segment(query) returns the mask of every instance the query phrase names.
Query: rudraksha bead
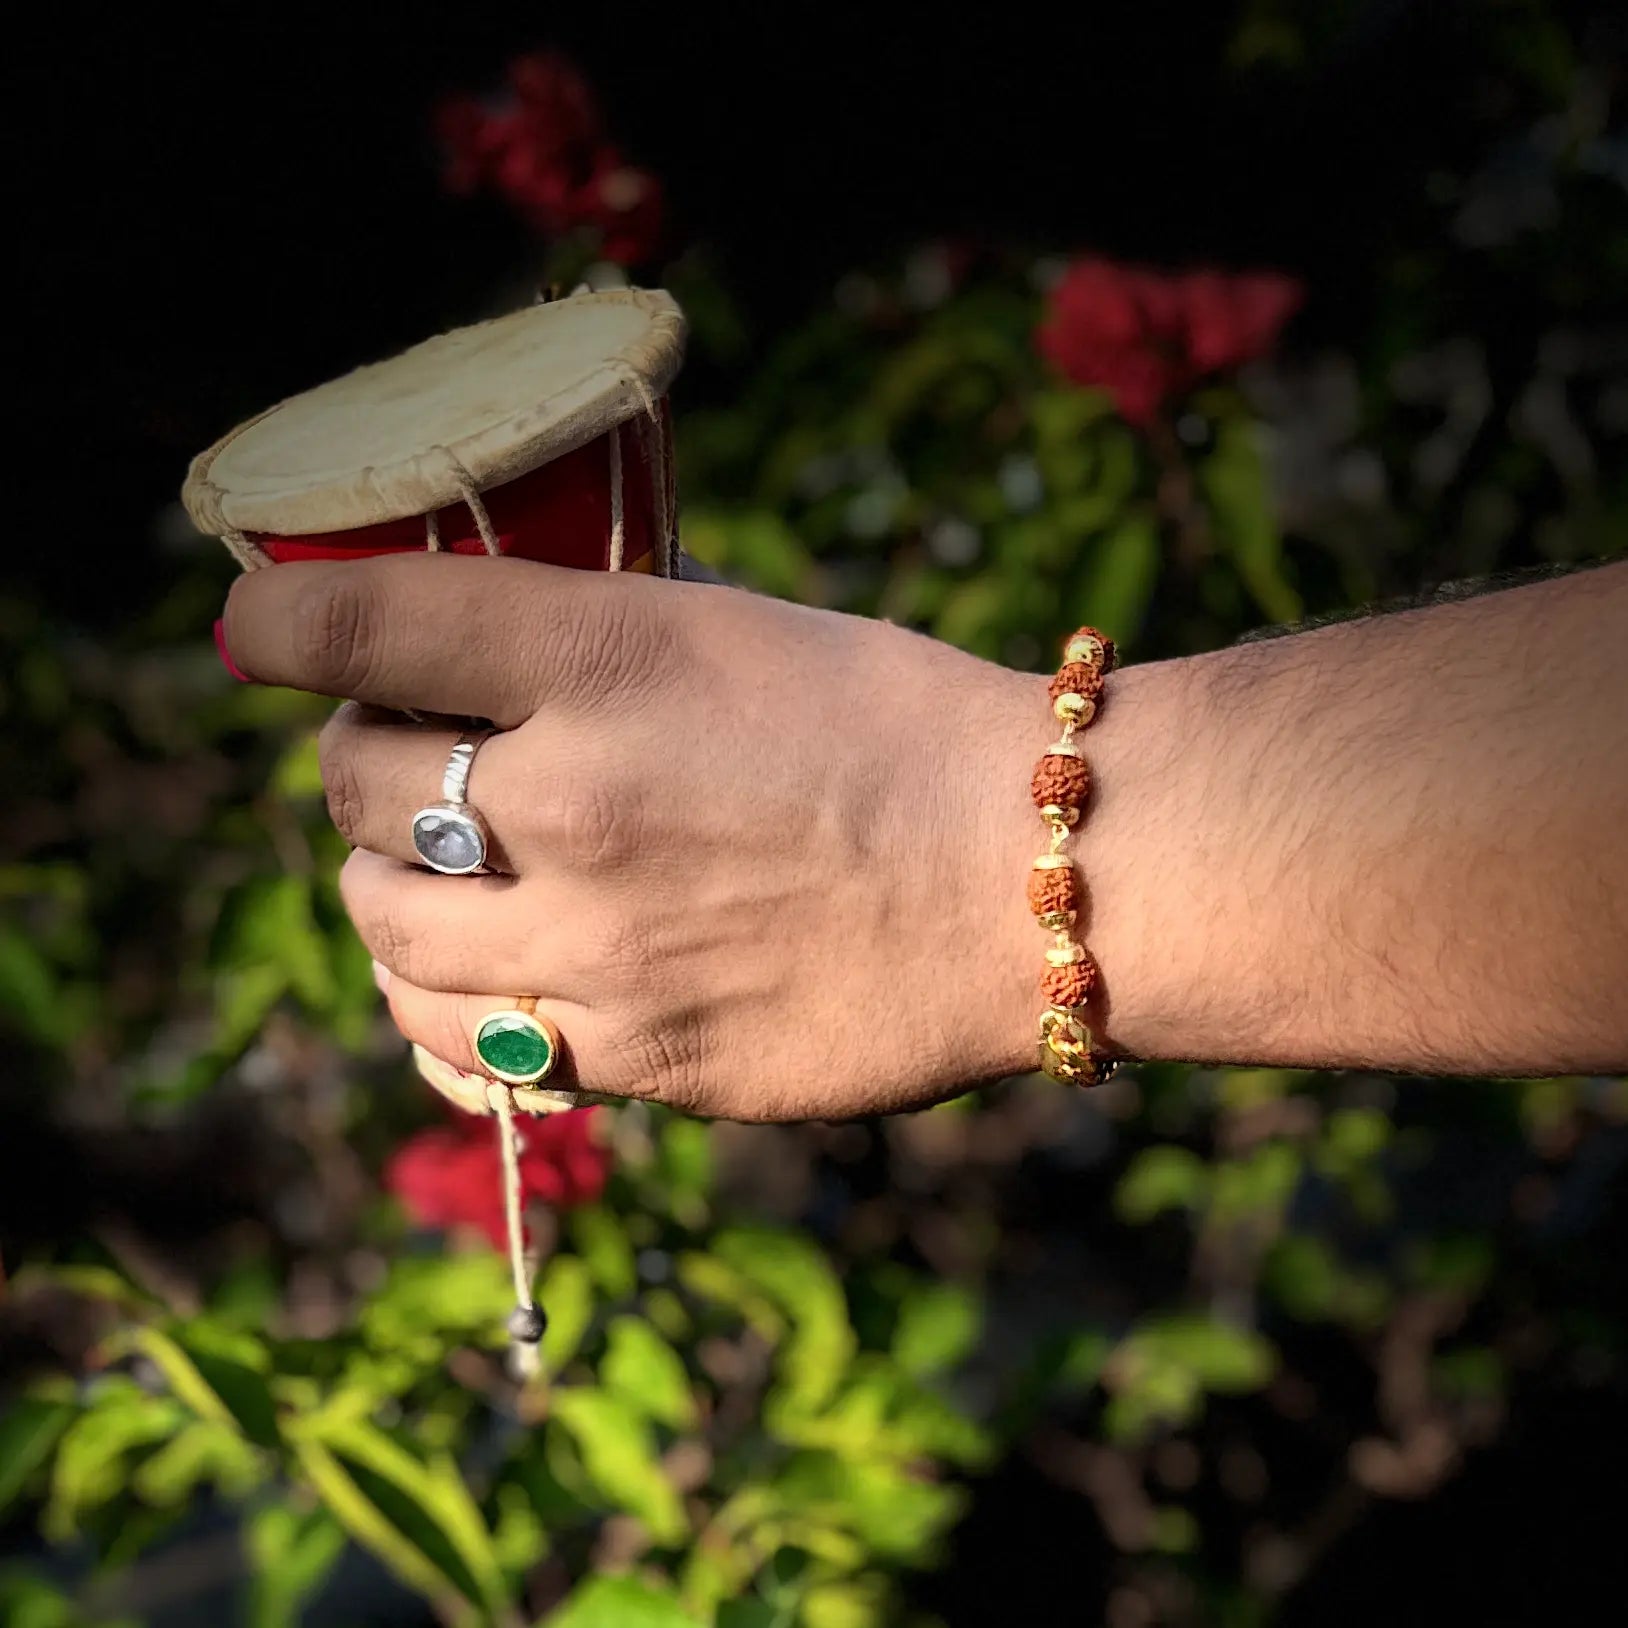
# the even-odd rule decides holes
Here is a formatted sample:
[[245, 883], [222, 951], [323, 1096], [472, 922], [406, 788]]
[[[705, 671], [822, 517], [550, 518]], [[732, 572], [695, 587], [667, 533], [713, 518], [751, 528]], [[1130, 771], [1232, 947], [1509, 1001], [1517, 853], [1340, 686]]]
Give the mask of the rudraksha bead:
[[1088, 957], [1080, 961], [1061, 967], [1048, 966], [1040, 981], [1040, 991], [1049, 1004], [1061, 1007], [1076, 1007], [1084, 1004], [1096, 980], [1097, 970], [1093, 961]]
[[1074, 662], [1061, 667], [1049, 684], [1049, 698], [1055, 703], [1060, 696], [1067, 693], [1077, 694], [1095, 701], [1103, 691], [1103, 673], [1094, 665], [1084, 662]]
[[1083, 808], [1089, 792], [1090, 780], [1088, 767], [1082, 759], [1050, 754], [1041, 758], [1035, 769], [1031, 784], [1032, 795], [1037, 808], [1053, 805], [1076, 809]]
[[1032, 912], [1036, 915], [1077, 910], [1079, 903], [1079, 887], [1077, 873], [1072, 867], [1032, 870], [1028, 882], [1028, 901]]

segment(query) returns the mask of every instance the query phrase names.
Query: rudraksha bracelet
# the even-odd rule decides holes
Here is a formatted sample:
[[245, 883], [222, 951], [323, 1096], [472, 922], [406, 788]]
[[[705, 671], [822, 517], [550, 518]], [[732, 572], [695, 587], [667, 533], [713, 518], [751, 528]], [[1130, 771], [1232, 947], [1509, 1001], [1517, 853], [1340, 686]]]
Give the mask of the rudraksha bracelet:
[[1053, 935], [1039, 989], [1047, 1003], [1038, 1024], [1039, 1067], [1051, 1078], [1085, 1087], [1109, 1078], [1118, 1066], [1114, 1059], [1096, 1054], [1084, 1011], [1099, 974], [1095, 962], [1073, 933], [1080, 900], [1079, 877], [1072, 858], [1063, 850], [1086, 805], [1091, 773], [1075, 735], [1091, 725], [1102, 703], [1105, 676], [1115, 667], [1114, 642], [1094, 627], [1082, 627], [1065, 642], [1062, 664], [1048, 691], [1062, 733], [1039, 760], [1031, 782], [1032, 797], [1050, 833], [1049, 849], [1032, 863], [1027, 899], [1040, 927]]

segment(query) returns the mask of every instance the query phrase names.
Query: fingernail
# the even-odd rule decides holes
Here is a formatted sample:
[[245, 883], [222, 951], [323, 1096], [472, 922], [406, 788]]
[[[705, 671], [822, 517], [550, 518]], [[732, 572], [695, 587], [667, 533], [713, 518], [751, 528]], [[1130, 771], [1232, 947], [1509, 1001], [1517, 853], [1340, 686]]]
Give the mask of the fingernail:
[[242, 671], [234, 661], [227, 647], [224, 631], [223, 619], [216, 619], [213, 626], [214, 641], [221, 661], [230, 675], [239, 682], [252, 682], [247, 674]]
[[384, 965], [374, 960], [372, 966], [374, 980], [381, 993], [387, 993], [391, 978], [391, 973]]

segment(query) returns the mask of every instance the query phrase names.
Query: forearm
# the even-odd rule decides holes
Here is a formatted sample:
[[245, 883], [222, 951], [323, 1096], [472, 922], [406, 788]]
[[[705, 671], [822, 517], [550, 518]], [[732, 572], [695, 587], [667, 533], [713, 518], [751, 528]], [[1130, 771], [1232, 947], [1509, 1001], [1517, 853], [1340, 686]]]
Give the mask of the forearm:
[[[1079, 931], [1103, 968], [1099, 1029], [1114, 1046], [1143, 1057], [1456, 1073], [1541, 1073], [1628, 1068], [1628, 565], [1428, 609], [1384, 616], [1115, 674], [1101, 719], [1084, 738], [1096, 778], [1092, 804], [1074, 842], [1089, 895]], [[1019, 833], [1034, 824], [1020, 797], [1046, 704], [1042, 685], [1014, 680], [1010, 705], [1031, 719], [1009, 761], [1018, 796], [1000, 801]], [[1016, 906], [1000, 918], [1001, 951], [1033, 969], [1042, 946], [1022, 907], [1023, 836], [1006, 834]], [[995, 994], [1003, 1025], [1016, 1035], [1017, 988], [1007, 983]]]

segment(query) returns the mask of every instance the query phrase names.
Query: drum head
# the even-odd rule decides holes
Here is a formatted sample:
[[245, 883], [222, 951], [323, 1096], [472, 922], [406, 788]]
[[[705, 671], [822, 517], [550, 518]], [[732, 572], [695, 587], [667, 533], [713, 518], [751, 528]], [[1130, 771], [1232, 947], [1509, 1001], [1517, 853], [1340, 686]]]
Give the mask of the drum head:
[[291, 535], [344, 531], [429, 512], [459, 501], [464, 478], [481, 491], [506, 483], [607, 433], [613, 426], [654, 409], [680, 367], [685, 327], [677, 302], [662, 290], [618, 289], [582, 293], [443, 334], [289, 399], [239, 427], [194, 460], [181, 496], [190, 517], [205, 533], [256, 532]]

